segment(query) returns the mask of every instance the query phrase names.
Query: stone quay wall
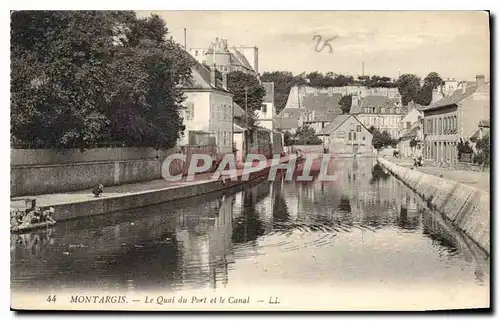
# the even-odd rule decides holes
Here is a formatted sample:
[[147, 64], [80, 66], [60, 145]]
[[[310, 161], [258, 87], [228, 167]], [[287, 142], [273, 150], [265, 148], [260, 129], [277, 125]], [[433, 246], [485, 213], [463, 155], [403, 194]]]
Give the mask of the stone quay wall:
[[490, 255], [490, 197], [489, 193], [483, 191], [467, 185], [444, 179], [417, 171], [410, 168], [402, 167], [391, 162], [386, 159], [379, 157], [378, 162], [395, 176], [407, 185], [418, 194], [433, 208], [442, 214], [460, 230], [468, 236], [486, 252]]

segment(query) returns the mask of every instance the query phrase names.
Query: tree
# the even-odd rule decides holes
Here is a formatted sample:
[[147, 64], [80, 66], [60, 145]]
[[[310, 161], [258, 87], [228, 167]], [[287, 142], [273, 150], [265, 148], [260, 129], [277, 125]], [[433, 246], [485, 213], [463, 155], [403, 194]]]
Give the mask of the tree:
[[433, 88], [431, 84], [426, 84], [423, 86], [418, 90], [416, 95], [414, 99], [414, 102], [421, 105], [426, 106], [430, 105], [432, 101], [432, 96]]
[[285, 146], [289, 146], [294, 145], [294, 138], [291, 132], [287, 130], [283, 132], [284, 136], [284, 144]]
[[137, 20], [135, 12], [123, 11], [19, 11], [12, 14], [11, 41], [12, 72], [11, 91], [11, 135], [16, 143], [29, 143], [31, 147], [58, 148], [83, 148], [94, 147], [98, 143], [114, 139], [122, 141], [128, 146], [145, 146], [159, 148], [173, 147], [183, 128], [179, 112], [183, 98], [181, 89], [176, 86], [191, 77], [190, 60], [180, 46], [170, 41], [165, 41], [167, 29], [165, 23], [157, 16]]
[[260, 84], [258, 79], [255, 76], [238, 71], [228, 73], [227, 78], [227, 87], [234, 95], [232, 100], [244, 109], [247, 108], [248, 112], [246, 116], [248, 119], [248, 123], [251, 127], [255, 127], [256, 118], [255, 111], [260, 110], [265, 96], [265, 88]]
[[469, 141], [465, 141], [461, 139], [457, 145], [457, 154], [459, 162], [462, 158], [463, 154], [466, 154], [471, 155], [473, 152], [473, 150], [471, 146], [470, 145]]
[[352, 103], [352, 95], [350, 94], [348, 95], [343, 95], [339, 101], [339, 105], [341, 106], [342, 111], [344, 114], [348, 114], [350, 111]]
[[406, 106], [410, 101], [415, 101], [416, 97], [420, 88], [420, 78], [413, 74], [403, 74], [398, 78], [397, 83], [398, 90], [402, 98], [402, 104]]
[[444, 83], [442, 79], [437, 72], [430, 72], [424, 79], [424, 85], [430, 85], [431, 88], [434, 89], [438, 88], [440, 86]]
[[395, 139], [393, 139], [387, 131], [380, 132], [378, 129], [373, 126], [371, 126], [369, 130], [372, 135], [373, 135], [372, 140], [372, 146], [376, 149], [378, 150], [384, 147], [391, 146], [396, 146], [397, 142]]
[[315, 130], [307, 125], [303, 125], [302, 127], [297, 128], [294, 138], [295, 144], [300, 145], [318, 145], [322, 144], [322, 140], [318, 137], [315, 134]]
[[477, 142], [476, 147], [479, 153], [478, 153], [481, 160], [481, 163], [486, 165], [490, 163], [491, 149], [491, 145], [490, 138], [489, 134], [483, 137]]
[[301, 77], [295, 76], [290, 72], [284, 71], [277, 71], [273, 72], [264, 72], [261, 77], [261, 81], [266, 82], [274, 82], [274, 101], [277, 115], [286, 105], [291, 88], [296, 85], [304, 84], [305, 82]]

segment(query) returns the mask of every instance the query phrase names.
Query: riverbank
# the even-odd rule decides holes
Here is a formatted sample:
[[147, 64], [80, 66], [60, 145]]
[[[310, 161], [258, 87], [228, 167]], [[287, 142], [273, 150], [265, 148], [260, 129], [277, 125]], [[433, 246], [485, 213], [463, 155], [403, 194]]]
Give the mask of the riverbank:
[[475, 242], [486, 252], [490, 255], [490, 197], [488, 192], [459, 182], [439, 177], [419, 171], [419, 168], [413, 169], [395, 164], [384, 158], [380, 157], [376, 160], [384, 167], [418, 194], [427, 202], [429, 206], [441, 213], [459, 229], [471, 238]]
[[[477, 188], [489, 193], [490, 191], [490, 172], [471, 171], [454, 169], [450, 168], [443, 167], [427, 166], [424, 161], [424, 166], [416, 168], [418, 171], [445, 179], [468, 185], [472, 187]], [[405, 167], [413, 167], [413, 160], [410, 158], [396, 158], [386, 157], [386, 159], [398, 165]]]
[[283, 157], [278, 165], [272, 165], [272, 160], [268, 160], [268, 164], [264, 169], [254, 172], [250, 169], [237, 169], [237, 180], [228, 180], [224, 183], [220, 180], [212, 179], [213, 173], [209, 173], [196, 175], [194, 180], [190, 181], [183, 180], [174, 182], [162, 179], [145, 182], [105, 187], [103, 195], [95, 198], [91, 189], [62, 193], [17, 197], [11, 199], [11, 208], [22, 207], [26, 198], [36, 198], [37, 206], [54, 208], [55, 212], [52, 217], [57, 221], [65, 220], [114, 212], [147, 206], [205, 194], [224, 189], [235, 187], [246, 183], [240, 181], [242, 175], [249, 173], [249, 182], [267, 175], [272, 168], [296, 158], [296, 156]]

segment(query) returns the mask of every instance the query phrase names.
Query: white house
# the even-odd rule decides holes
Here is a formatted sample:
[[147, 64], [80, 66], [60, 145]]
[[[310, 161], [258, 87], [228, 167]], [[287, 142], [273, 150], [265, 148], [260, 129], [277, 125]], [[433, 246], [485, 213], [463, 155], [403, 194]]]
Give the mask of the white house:
[[179, 146], [192, 145], [203, 145], [215, 141], [220, 153], [223, 154], [232, 152], [233, 140], [233, 94], [228, 91], [226, 85], [226, 79], [224, 75], [222, 80], [216, 78], [215, 69], [209, 70], [201, 64], [196, 63], [192, 70], [192, 84], [183, 84], [183, 92], [187, 98], [183, 103], [186, 109], [182, 112], [185, 128], [184, 135], [179, 142]]
[[331, 123], [324, 128], [319, 132], [316, 135], [323, 139], [325, 147], [327, 147], [330, 153], [339, 154], [373, 154], [372, 139], [373, 135], [369, 131], [355, 116], [347, 114], [342, 114], [334, 118]]

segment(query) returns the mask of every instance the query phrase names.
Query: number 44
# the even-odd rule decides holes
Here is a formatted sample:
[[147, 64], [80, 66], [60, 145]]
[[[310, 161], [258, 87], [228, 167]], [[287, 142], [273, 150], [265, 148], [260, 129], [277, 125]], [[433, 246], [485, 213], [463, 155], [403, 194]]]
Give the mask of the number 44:
[[49, 295], [47, 298], [47, 302], [56, 302], [56, 295]]

